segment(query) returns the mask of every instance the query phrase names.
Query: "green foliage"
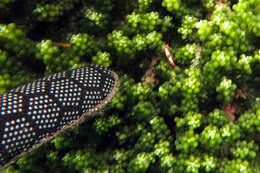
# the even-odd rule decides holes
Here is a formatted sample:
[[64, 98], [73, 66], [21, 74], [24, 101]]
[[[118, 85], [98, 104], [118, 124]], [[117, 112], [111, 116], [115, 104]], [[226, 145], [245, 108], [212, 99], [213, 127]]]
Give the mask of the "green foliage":
[[196, 151], [194, 150], [198, 147], [199, 141], [199, 135], [194, 133], [194, 131], [193, 130], [189, 130], [183, 133], [178, 136], [178, 139], [175, 140], [176, 149], [185, 153], [190, 153], [188, 152]]
[[232, 97], [234, 97], [236, 88], [237, 88], [235, 84], [232, 84], [232, 81], [230, 79], [226, 79], [224, 76], [220, 83], [218, 87], [217, 85], [216, 91], [220, 94], [216, 98], [224, 103], [230, 103], [232, 101]]
[[[0, 89], [1, 93], [42, 76], [89, 63], [97, 63], [112, 69], [119, 73], [120, 89], [106, 109], [102, 112], [103, 116], [97, 116], [58, 136], [45, 145], [19, 159], [16, 163], [3, 170], [4, 173], [47, 172], [85, 172], [98, 173], [102, 172], [121, 173], [163, 172], [172, 173], [181, 172], [194, 173], [217, 172], [222, 173], [259, 172], [259, 144], [260, 120], [259, 87], [260, 53], [258, 41], [260, 34], [260, 0], [241, 0], [235, 1], [199, 0], [128, 0], [124, 1], [106, 0], [56, 0], [52, 1], [48, 0], [1, 0], [0, 5]], [[177, 66], [173, 68], [166, 57], [162, 47], [167, 44]], [[234, 110], [226, 109], [227, 104]]]
[[121, 121], [117, 116], [113, 115], [112, 116], [101, 118], [96, 120], [94, 124], [94, 125], [96, 128], [96, 132], [100, 134], [102, 134], [108, 131], [109, 131], [109, 129], [116, 125], [118, 125]]
[[83, 14], [84, 12], [85, 18], [89, 20], [93, 26], [97, 26], [101, 28], [105, 26], [107, 22], [106, 18], [108, 17], [104, 14], [100, 12], [95, 10], [94, 8], [89, 8], [87, 5], [86, 7], [82, 9]]
[[93, 63], [102, 65], [106, 67], [109, 67], [111, 64], [112, 63], [110, 59], [110, 54], [107, 52], [102, 52], [98, 51], [96, 56], [93, 56], [92, 61]]
[[146, 172], [146, 171], [148, 168], [152, 160], [152, 159], [149, 154], [145, 153], [139, 153], [134, 159], [130, 161], [129, 166], [127, 170], [129, 171], [127, 172], [134, 172], [141, 173]]
[[239, 141], [241, 142], [237, 142], [235, 147], [230, 149], [232, 150], [231, 151], [234, 156], [234, 157], [244, 159], [242, 160], [247, 159], [254, 159], [256, 157], [256, 153], [258, 150], [258, 146], [252, 141], [248, 143], [247, 141]]
[[15, 23], [11, 23], [7, 25], [1, 24], [0, 25], [0, 41], [6, 44], [2, 44], [6, 50], [16, 53], [18, 57], [19, 56], [22, 57], [22, 56], [34, 53], [35, 44], [28, 38], [27, 38], [25, 33], [19, 28], [17, 26]]
[[14, 0], [2, 0], [0, 3], [0, 8], [3, 8], [12, 3], [16, 1]]
[[222, 110], [218, 109], [214, 109], [213, 111], [208, 114], [209, 118], [208, 120], [210, 124], [212, 124], [218, 126], [222, 126], [226, 124], [228, 119], [228, 117], [226, 113]]
[[65, 12], [73, 8], [74, 7], [74, 3], [75, 3], [79, 0], [64, 0], [62, 1], [54, 1], [51, 3], [40, 3], [36, 5], [36, 7], [33, 12], [38, 18], [39, 21], [50, 21], [50, 22], [58, 20], [59, 17], [63, 15], [64, 15]]
[[199, 46], [198, 46], [194, 44], [190, 45], [192, 44], [186, 44], [185, 46], [180, 48], [176, 53], [176, 63], [181, 64], [191, 64], [192, 60], [196, 58], [197, 55], [196, 55], [199, 50]]
[[202, 145], [206, 148], [208, 148], [212, 150], [213, 149], [219, 149], [220, 146], [222, 142], [222, 136], [221, 138], [220, 128], [219, 130], [216, 126], [212, 126], [208, 125], [210, 126], [205, 127], [201, 135], [201, 141]]
[[201, 121], [202, 115], [198, 113], [192, 112], [188, 112], [186, 116], [183, 118], [176, 117], [175, 119], [176, 125], [179, 128], [184, 126], [188, 126], [189, 129], [194, 129], [200, 127], [201, 123]]
[[114, 48], [115, 48], [118, 53], [119, 56], [126, 56], [132, 59], [134, 58], [135, 52], [135, 48], [133, 42], [126, 36], [124, 36], [123, 31], [117, 31], [115, 30], [110, 34], [108, 36], [109, 45]]

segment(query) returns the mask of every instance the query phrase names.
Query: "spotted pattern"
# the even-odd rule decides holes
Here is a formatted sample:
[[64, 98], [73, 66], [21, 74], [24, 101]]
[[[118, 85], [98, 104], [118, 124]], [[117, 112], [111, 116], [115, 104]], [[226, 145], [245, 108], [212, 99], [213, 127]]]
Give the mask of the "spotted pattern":
[[12, 90], [8, 93], [0, 95], [0, 168], [8, 164], [11, 160], [25, 152], [42, 143], [45, 139], [50, 138], [59, 131], [73, 124], [86, 113], [96, 110], [98, 106], [104, 102], [109, 94], [114, 90], [117, 82], [115, 75], [103, 67], [96, 65], [89, 65], [89, 66], [58, 73], [45, 77], [34, 82], [24, 85]]

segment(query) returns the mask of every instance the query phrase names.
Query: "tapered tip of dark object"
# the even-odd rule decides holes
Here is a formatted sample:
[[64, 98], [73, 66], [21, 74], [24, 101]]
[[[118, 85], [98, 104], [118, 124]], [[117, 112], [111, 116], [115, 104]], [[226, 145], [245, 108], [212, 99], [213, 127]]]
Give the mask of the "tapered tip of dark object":
[[89, 115], [91, 115], [93, 111], [98, 110], [110, 100], [117, 90], [119, 84], [117, 75], [104, 67], [97, 65], [90, 65], [85, 67], [77, 68], [51, 75], [11, 90], [10, 92], [0, 95], [0, 169], [6, 166], [18, 157], [37, 147], [55, 136], [67, 128], [77, 124]]

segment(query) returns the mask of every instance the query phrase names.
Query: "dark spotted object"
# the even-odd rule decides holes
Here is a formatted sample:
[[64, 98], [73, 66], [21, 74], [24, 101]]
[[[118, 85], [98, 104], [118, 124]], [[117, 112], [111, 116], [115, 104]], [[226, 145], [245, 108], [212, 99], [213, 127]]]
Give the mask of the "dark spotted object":
[[10, 92], [0, 95], [0, 168], [8, 165], [17, 157], [37, 147], [55, 136], [65, 129], [76, 124], [94, 111], [99, 109], [108, 101], [112, 98], [117, 88], [118, 83], [116, 74], [107, 70], [106, 68], [96, 65], [91, 65], [82, 68], [78, 68], [54, 74], [11, 90]]

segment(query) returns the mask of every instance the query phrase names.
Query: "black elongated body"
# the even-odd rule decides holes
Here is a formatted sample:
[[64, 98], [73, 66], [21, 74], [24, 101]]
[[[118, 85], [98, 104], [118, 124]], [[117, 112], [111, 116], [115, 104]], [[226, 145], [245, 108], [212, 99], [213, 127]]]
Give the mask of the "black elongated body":
[[103, 67], [96, 65], [88, 65], [90, 66], [70, 70], [54, 74], [11, 90], [7, 93], [0, 95], [0, 169], [8, 165], [17, 157], [27, 152], [52, 138], [68, 127], [76, 124], [94, 111], [98, 109], [111, 99], [117, 89], [117, 75]]

